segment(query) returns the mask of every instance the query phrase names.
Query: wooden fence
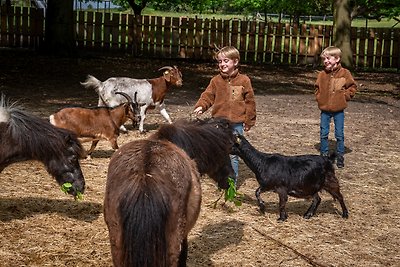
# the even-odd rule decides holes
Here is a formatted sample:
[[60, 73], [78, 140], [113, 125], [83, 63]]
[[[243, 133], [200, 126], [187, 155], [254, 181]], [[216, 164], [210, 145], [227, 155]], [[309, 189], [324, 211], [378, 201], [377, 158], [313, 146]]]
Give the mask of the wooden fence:
[[43, 44], [44, 36], [44, 11], [41, 9], [16, 7], [8, 8], [4, 5], [0, 7], [0, 47], [27, 48], [38, 49]]
[[[325, 25], [295, 25], [256, 21], [232, 20], [146, 16], [136, 17], [130, 14], [93, 12], [89, 11], [75, 11], [76, 29], [76, 44], [79, 49], [107, 53], [127, 53], [138, 57], [155, 58], [180, 58], [202, 60], [211, 60], [215, 45], [219, 46], [232, 45], [236, 46], [241, 54], [241, 61], [249, 63], [267, 63], [303, 65], [319, 63], [319, 54], [323, 48], [332, 44], [333, 27]], [[355, 66], [363, 68], [400, 68], [399, 46], [400, 28], [358, 28], [352, 27], [351, 42]], [[1, 13], [1, 22], [0, 45], [11, 47], [36, 47], [41, 44], [44, 34], [44, 13], [33, 8], [14, 8], [13, 13]]]

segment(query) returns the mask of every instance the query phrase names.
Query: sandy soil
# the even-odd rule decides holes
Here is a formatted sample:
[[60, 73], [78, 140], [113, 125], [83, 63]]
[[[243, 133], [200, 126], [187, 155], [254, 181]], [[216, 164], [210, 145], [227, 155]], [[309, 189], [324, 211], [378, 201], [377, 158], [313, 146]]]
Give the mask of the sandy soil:
[[[289, 217], [285, 223], [278, 223], [277, 194], [270, 192], [262, 194], [268, 208], [265, 215], [260, 214], [254, 193], [258, 185], [252, 172], [242, 162], [240, 166], [239, 192], [243, 194], [243, 206], [237, 207], [230, 203], [213, 208], [212, 203], [221, 195], [213, 181], [207, 177], [202, 178], [203, 200], [201, 214], [189, 237], [189, 266], [400, 266], [399, 196], [400, 180], [400, 79], [398, 73], [382, 73], [356, 72], [354, 75], [360, 90], [346, 111], [345, 128], [346, 145], [345, 168], [336, 171], [351, 216], [346, 220], [341, 218], [339, 205], [326, 193], [321, 194], [322, 202], [315, 217], [308, 220], [301, 218], [311, 202], [290, 197], [287, 206]], [[91, 160], [81, 160], [87, 186], [84, 201], [77, 202], [62, 193], [40, 162], [26, 162], [10, 165], [0, 175], [0, 266], [112, 266], [107, 230], [102, 213], [104, 190], [109, 159], [113, 152], [109, 143], [101, 140]], [[114, 76], [126, 76], [138, 78], [159, 77], [158, 68], [167, 65], [178, 65], [184, 75], [184, 87], [171, 90], [165, 102], [172, 119], [189, 118], [195, 102], [216, 70], [216, 66], [209, 63], [98, 57], [75, 59], [54, 58], [7, 50], [0, 52], [0, 90], [13, 100], [17, 100], [33, 113], [45, 118], [60, 108], [71, 105], [94, 106], [97, 102], [96, 92], [84, 90], [80, 83], [89, 73], [102, 80]], [[319, 114], [312, 92], [317, 70], [306, 68], [294, 68], [271, 66], [242, 66], [242, 71], [251, 77], [256, 94], [257, 108], [257, 124], [246, 136], [257, 149], [267, 152], [277, 152], [289, 155], [306, 154], [318, 154], [319, 140]], [[156, 109], [150, 112], [144, 126], [151, 133], [164, 121]], [[120, 145], [145, 136], [130, 128], [129, 133], [121, 135], [118, 140]]]

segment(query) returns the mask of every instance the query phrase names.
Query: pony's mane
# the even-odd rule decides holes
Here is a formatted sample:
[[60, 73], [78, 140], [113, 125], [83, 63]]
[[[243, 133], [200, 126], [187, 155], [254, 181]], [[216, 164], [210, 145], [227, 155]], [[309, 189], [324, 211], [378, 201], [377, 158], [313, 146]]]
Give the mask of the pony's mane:
[[19, 144], [26, 153], [31, 155], [38, 159], [45, 160], [60, 154], [68, 148], [73, 150], [77, 155], [81, 155], [82, 151], [82, 148], [76, 136], [72, 132], [53, 126], [46, 120], [31, 114], [26, 111], [16, 102], [11, 103], [5, 99], [2, 94], [0, 102], [0, 113], [6, 114], [8, 117], [8, 126], [6, 129], [6, 134], [10, 136], [18, 144]]
[[6, 99], [3, 93], [0, 96], [0, 123], [6, 123], [9, 121], [10, 117], [10, 111], [13, 110], [16, 104], [16, 102], [12, 103], [8, 102], [10, 101]]
[[181, 119], [172, 124], [161, 126], [155, 134], [151, 138], [162, 140], [168, 140], [184, 150], [188, 154], [190, 158], [194, 159], [198, 165], [199, 171], [202, 175], [206, 172], [203, 166], [211, 164], [218, 161], [229, 153], [233, 143], [233, 132], [231, 123], [225, 119], [210, 119], [189, 121]]

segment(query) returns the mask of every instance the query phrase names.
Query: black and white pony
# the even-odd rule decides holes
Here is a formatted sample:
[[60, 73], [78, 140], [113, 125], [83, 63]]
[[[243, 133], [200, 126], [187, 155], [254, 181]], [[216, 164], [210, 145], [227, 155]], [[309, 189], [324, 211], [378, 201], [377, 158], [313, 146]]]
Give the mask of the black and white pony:
[[83, 151], [80, 143], [76, 137], [72, 132], [52, 126], [48, 121], [28, 113], [15, 103], [10, 103], [3, 94], [0, 97], [0, 172], [9, 165], [13, 163], [29, 160], [34, 160], [41, 161], [45, 166], [47, 170], [56, 180], [59, 185], [63, 185], [66, 183], [71, 183], [68, 193], [76, 197], [79, 194], [83, 194], [85, 187], [85, 181], [78, 161]]
[[206, 173], [224, 189], [228, 188], [228, 176], [234, 174], [229, 159], [229, 153], [233, 144], [233, 135], [230, 123], [225, 120], [199, 121], [181, 121], [168, 125], [161, 126], [155, 134], [144, 140], [137, 140], [126, 144], [113, 154], [109, 164], [104, 204], [104, 218], [108, 227], [114, 266], [125, 267], [163, 267], [186, 266], [186, 261], [188, 250], [187, 236], [195, 224], [200, 211], [201, 197], [200, 174]]

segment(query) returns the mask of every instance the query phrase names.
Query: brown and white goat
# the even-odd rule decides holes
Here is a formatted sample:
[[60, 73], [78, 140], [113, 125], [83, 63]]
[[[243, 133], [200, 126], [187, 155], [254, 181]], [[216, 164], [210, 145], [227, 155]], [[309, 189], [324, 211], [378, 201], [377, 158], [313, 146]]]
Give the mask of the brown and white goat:
[[135, 122], [139, 121], [137, 117], [138, 111], [137, 104], [133, 103], [130, 97], [124, 93], [118, 92], [118, 94], [123, 94], [128, 99], [128, 103], [123, 103], [118, 106], [112, 108], [108, 107], [84, 108], [82, 107], [72, 107], [64, 108], [50, 116], [50, 123], [57, 127], [67, 129], [75, 133], [82, 142], [87, 142], [92, 141], [92, 145], [85, 155], [89, 158], [100, 139], [108, 140], [110, 142], [113, 149], [118, 149], [117, 139], [119, 135], [119, 127], [129, 119]]
[[162, 76], [154, 79], [136, 79], [124, 77], [112, 77], [103, 82], [92, 76], [89, 74], [85, 82], [81, 83], [84, 87], [95, 89], [99, 96], [98, 106], [105, 106], [113, 107], [119, 105], [124, 101], [122, 97], [116, 94], [116, 92], [123, 92], [133, 97], [136, 92], [137, 94], [136, 102], [140, 108], [140, 117], [139, 130], [142, 134], [144, 131], [144, 122], [147, 110], [158, 106], [161, 114], [169, 124], [172, 122], [165, 108], [164, 100], [167, 93], [172, 86], [182, 86], [182, 75], [177, 66], [172, 67], [166, 66], [159, 69], [164, 71]]

